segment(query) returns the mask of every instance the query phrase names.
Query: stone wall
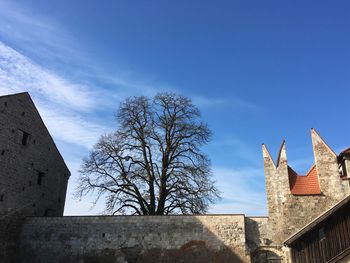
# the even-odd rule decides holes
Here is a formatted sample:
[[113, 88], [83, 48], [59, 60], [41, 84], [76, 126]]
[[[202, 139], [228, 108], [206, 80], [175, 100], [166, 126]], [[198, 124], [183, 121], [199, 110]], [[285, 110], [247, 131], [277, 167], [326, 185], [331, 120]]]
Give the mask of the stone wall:
[[17, 211], [10, 211], [6, 213], [0, 213], [0, 263], [10, 263], [19, 262], [19, 246], [20, 236], [22, 224], [24, 221], [24, 217]]
[[24, 215], [36, 215], [41, 216], [46, 215], [58, 216], [63, 214], [67, 184], [70, 174], [50, 135], [34, 105], [28, 93], [19, 94], [4, 96], [0, 96], [0, 212], [4, 210], [21, 208]]
[[266, 242], [266, 238], [268, 238], [267, 227], [268, 218], [266, 217], [245, 217], [246, 240], [247, 247], [251, 253], [252, 253], [260, 247], [264, 246]]
[[289, 183], [288, 168], [285, 143], [282, 144], [276, 164], [274, 162], [266, 147], [263, 144], [263, 152], [269, 213], [268, 228], [269, 237], [272, 245], [281, 246], [284, 240], [338, 202], [350, 194], [349, 182], [340, 178], [338, 167], [337, 156], [321, 138], [315, 130], [311, 130], [313, 148], [317, 173], [321, 190], [321, 194], [309, 195], [295, 195], [291, 194]]
[[21, 239], [21, 263], [32, 263], [49, 262], [53, 263], [64, 262], [81, 263], [100, 262], [127, 263], [141, 262], [145, 263], [152, 262], [189, 262], [193, 263], [200, 262], [220, 262], [224, 263], [237, 262], [249, 262], [249, 254], [245, 242], [245, 222], [244, 215], [207, 215], [203, 216], [99, 216], [77, 217], [53, 217], [49, 218], [41, 217], [27, 218], [22, 230]]

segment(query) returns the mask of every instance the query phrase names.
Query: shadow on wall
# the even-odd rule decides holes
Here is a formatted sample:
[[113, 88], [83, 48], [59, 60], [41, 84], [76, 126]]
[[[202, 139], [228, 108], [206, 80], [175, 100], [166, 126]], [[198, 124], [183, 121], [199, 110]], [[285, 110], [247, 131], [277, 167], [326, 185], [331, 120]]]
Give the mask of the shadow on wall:
[[61, 262], [77, 263], [75, 262], [84, 263], [95, 263], [99, 262], [104, 263], [153, 263], [157, 262], [162, 263], [202, 263], [206, 262], [211, 263], [222, 263], [226, 262], [229, 263], [244, 262], [240, 257], [227, 247], [216, 250], [211, 249], [204, 241], [190, 241], [182, 247], [178, 249], [172, 249], [156, 248], [145, 250], [141, 247], [137, 246], [128, 248], [120, 248], [115, 250], [111, 249], [105, 249], [99, 252], [93, 251], [89, 254], [70, 256], [66, 256]]
[[267, 222], [268, 218], [266, 217], [246, 217], [245, 220], [246, 240], [247, 248], [251, 253], [251, 263], [263, 263], [270, 262], [279, 263], [283, 262], [284, 254], [280, 247], [276, 247], [269, 238], [267, 226]]
[[244, 215], [223, 216], [153, 216], [149, 217], [141, 216], [81, 217], [39, 218], [28, 218], [23, 227], [21, 238], [21, 263], [38, 263], [45, 262], [59, 263], [63, 262], [68, 263], [152, 263], [158, 262], [163, 263], [188, 263], [228, 263], [249, 262], [249, 258], [245, 254], [245, 250]]
[[243, 262], [241, 258], [237, 255], [231, 249], [227, 247], [223, 247], [218, 250], [212, 249], [205, 241], [197, 240], [199, 241], [194, 240], [185, 244], [179, 249], [169, 249], [165, 250], [161, 249], [152, 249], [148, 250], [141, 254], [136, 262], [151, 263], [155, 262], [155, 258], [159, 260], [158, 262], [212, 262]]

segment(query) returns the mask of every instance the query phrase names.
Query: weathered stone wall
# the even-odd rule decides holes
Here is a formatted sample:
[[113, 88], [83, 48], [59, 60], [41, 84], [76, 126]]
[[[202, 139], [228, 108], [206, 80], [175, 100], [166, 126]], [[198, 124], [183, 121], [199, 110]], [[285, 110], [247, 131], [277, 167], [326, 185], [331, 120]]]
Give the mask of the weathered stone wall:
[[268, 238], [267, 228], [268, 218], [266, 217], [245, 217], [246, 240], [247, 247], [251, 253], [252, 253], [260, 247], [266, 245], [264, 239]]
[[70, 174], [50, 135], [45, 126], [28, 93], [23, 93], [6, 96], [0, 96], [0, 211], [11, 209], [21, 209], [22, 213], [28, 215], [51, 215], [56, 216], [63, 215], [67, 182]]
[[245, 221], [243, 215], [208, 215], [204, 216], [100, 216], [78, 217], [53, 217], [49, 218], [41, 217], [28, 218], [22, 228], [21, 241], [21, 263], [32, 263], [49, 262], [53, 263], [64, 262], [78, 262], [82, 263], [97, 262], [126, 262], [130, 263], [139, 262], [145, 263], [150, 262], [221, 262], [225, 263], [236, 262], [249, 262], [245, 240]]
[[10, 263], [19, 262], [19, 252], [18, 254], [19, 248], [20, 236], [22, 223], [24, 222], [24, 216], [16, 211], [12, 211], [7, 213], [1, 213], [0, 216], [0, 263]]
[[288, 263], [288, 257], [286, 253], [281, 246], [282, 245], [277, 246], [270, 242], [270, 234], [268, 231], [268, 217], [245, 217], [246, 241], [247, 249], [250, 254], [251, 262], [254, 263], [279, 262], [281, 262], [277, 260], [281, 260], [285, 263]]
[[288, 169], [285, 144], [283, 142], [276, 165], [275, 164], [265, 146], [263, 146], [263, 152], [269, 213], [268, 228], [269, 238], [272, 245], [281, 246], [285, 239], [325, 211], [344, 198], [350, 193], [349, 182], [345, 180], [341, 180], [338, 169], [337, 156], [320, 137], [315, 130], [311, 130], [311, 134], [316, 167], [317, 172], [321, 189], [321, 194], [315, 195], [292, 195], [289, 186]]

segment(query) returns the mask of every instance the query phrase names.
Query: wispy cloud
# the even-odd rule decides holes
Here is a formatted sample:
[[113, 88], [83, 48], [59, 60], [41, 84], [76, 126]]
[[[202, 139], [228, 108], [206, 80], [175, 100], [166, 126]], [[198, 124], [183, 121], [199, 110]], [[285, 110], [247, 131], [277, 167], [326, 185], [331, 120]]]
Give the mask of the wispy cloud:
[[101, 135], [111, 131], [111, 128], [90, 121], [72, 112], [65, 112], [61, 110], [57, 112], [56, 110], [52, 108], [45, 105], [42, 106], [40, 102], [37, 102], [37, 107], [42, 117], [45, 121], [45, 123], [56, 138], [64, 141], [68, 143], [75, 144], [82, 146], [86, 148], [90, 148], [96, 143], [98, 139]]
[[210, 211], [212, 213], [221, 213], [225, 211], [229, 211], [232, 213], [243, 213], [249, 215], [266, 215], [266, 198], [263, 170], [259, 169], [245, 168], [237, 169], [233, 169], [222, 167], [214, 167], [213, 172], [217, 182], [217, 186], [222, 192], [223, 201], [213, 206]]
[[48, 127], [55, 137], [71, 143], [79, 144], [86, 147], [91, 146], [102, 132], [108, 130], [107, 128], [82, 118], [78, 113], [95, 109], [98, 105], [96, 102], [94, 92], [88, 87], [71, 82], [45, 69], [29, 60], [28, 58], [11, 48], [0, 42], [0, 94], [7, 94], [25, 91], [29, 91], [37, 105], [40, 112]]
[[[101, 114], [112, 114], [120, 101], [129, 96], [144, 94], [151, 96], [160, 91], [180, 91], [177, 87], [160, 81], [154, 76], [145, 77], [125, 69], [105, 69], [98, 66], [98, 62], [90, 63], [90, 59], [84, 52], [81, 43], [77, 42], [65, 28], [46, 17], [37, 14], [14, 2], [0, 0], [0, 95], [26, 91], [30, 93], [39, 111], [55, 140], [61, 141], [75, 151], [74, 158], [66, 160], [72, 173], [69, 186], [65, 214], [91, 214], [103, 211], [101, 206], [90, 211], [91, 201], [88, 199], [79, 204], [79, 210], [72, 196], [76, 183], [76, 176], [81, 158], [87, 154], [88, 150], [97, 140], [100, 135], [111, 130], [111, 124], [100, 118]], [[214, 206], [211, 212], [225, 212], [253, 214], [264, 214], [265, 202], [264, 191], [259, 188], [258, 181], [262, 179], [260, 172], [253, 169], [234, 170], [222, 167], [213, 169], [215, 176], [223, 193], [223, 202]], [[191, 96], [195, 104], [202, 108], [234, 107], [234, 109], [257, 110], [257, 106], [243, 99], [209, 98], [201, 96]], [[230, 141], [231, 145], [240, 148], [246, 148], [237, 142]], [[68, 74], [67, 68], [73, 69]], [[247, 157], [252, 154], [247, 152]]]
[[[7, 40], [16, 45], [16, 48], [21, 48], [21, 51], [25, 51], [34, 54], [42, 59], [48, 59], [52, 61], [56, 60], [70, 60], [72, 55], [77, 56], [80, 52], [79, 46], [74, 44], [75, 43], [74, 38], [65, 28], [48, 17], [37, 12], [33, 13], [32, 10], [14, 1], [0, 0], [0, 37]], [[63, 52], [65, 56], [60, 56]], [[81, 54], [80, 57], [84, 57]]]
[[36, 94], [36, 96], [54, 103], [66, 104], [66, 106], [76, 109], [83, 110], [92, 108], [96, 106], [94, 92], [86, 87], [82, 85], [70, 82], [63, 78], [45, 69], [34, 63], [26, 57], [0, 41], [0, 82], [2, 92], [9, 90], [13, 92], [19, 92], [25, 90], [29, 90]]
[[[9, 70], [17, 70], [13, 75], [20, 76], [16, 79], [9, 79], [14, 85], [12, 89], [19, 90], [23, 87], [23, 83], [40, 82], [41, 86], [46, 87], [36, 91], [64, 100], [68, 103], [74, 103], [81, 109], [88, 108], [99, 103], [105, 106], [115, 106], [118, 102], [131, 95], [146, 95], [151, 96], [161, 91], [167, 91], [182, 92], [175, 86], [159, 80], [157, 76], [147, 73], [146, 75], [133, 72], [122, 66], [114, 64], [107, 68], [88, 55], [86, 45], [75, 38], [66, 28], [49, 17], [30, 9], [30, 6], [25, 6], [15, 2], [6, 0], [0, 0], [0, 39], [7, 40], [1, 44], [2, 60], [11, 59], [11, 66], [19, 60], [19, 67], [8, 69], [1, 74], [7, 74]], [[234, 109], [257, 110], [258, 106], [241, 98], [230, 99], [200, 96], [189, 94], [196, 105], [202, 108], [209, 108], [226, 106]], [[74, 79], [78, 78], [86, 83], [90, 81], [98, 83], [98, 89], [87, 89], [88, 84], [76, 83], [48, 72], [47, 65], [52, 69]], [[42, 68], [38, 69], [38, 64], [32, 64], [40, 62]], [[71, 90], [76, 91], [72, 97]], [[59, 94], [56, 87], [60, 87]], [[27, 60], [28, 55], [32, 60]], [[18, 56], [23, 53], [26, 56]]]
[[[28, 57], [30, 58], [31, 63], [40, 63], [41, 69], [38, 74], [35, 66], [33, 71], [22, 72], [21, 77], [26, 74], [25, 80], [29, 77], [34, 78], [37, 74], [40, 79], [48, 82], [48, 84], [61, 87], [62, 91], [59, 95], [62, 97], [66, 88], [69, 96], [70, 86], [76, 91], [74, 101], [82, 100], [91, 97], [90, 101], [101, 102], [101, 96], [103, 99], [102, 105], [115, 105], [115, 100], [119, 101], [131, 95], [153, 95], [161, 90], [171, 90], [175, 89], [168, 84], [159, 82], [155, 76], [137, 74], [122, 66], [117, 63], [107, 66], [89, 55], [86, 44], [76, 39], [72, 33], [62, 25], [53, 20], [49, 17], [39, 13], [35, 10], [12, 1], [0, 0], [0, 40], [7, 48], [6, 52], [10, 54], [12, 60], [15, 57], [20, 53], [26, 55], [19, 58], [22, 65], [30, 63]], [[90, 84], [81, 84], [83, 79], [84, 83], [94, 82], [98, 83], [98, 95], [94, 88], [87, 91], [86, 87]], [[81, 83], [64, 83], [67, 78], [58, 77], [58, 75], [68, 75], [68, 78], [79, 79]], [[52, 79], [51, 74], [46, 74], [47, 68], [51, 68], [60, 73]], [[17, 71], [26, 69], [28, 67], [20, 67]], [[14, 49], [18, 52], [13, 56]], [[33, 70], [33, 64], [29, 68]], [[19, 78], [18, 83], [23, 82]], [[74, 97], [70, 94], [72, 101]], [[70, 99], [67, 95], [65, 99]]]

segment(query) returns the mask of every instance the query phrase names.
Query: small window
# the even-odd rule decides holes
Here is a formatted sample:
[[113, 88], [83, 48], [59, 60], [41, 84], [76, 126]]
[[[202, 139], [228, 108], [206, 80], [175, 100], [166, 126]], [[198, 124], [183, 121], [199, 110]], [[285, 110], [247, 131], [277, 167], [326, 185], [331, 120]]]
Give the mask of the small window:
[[4, 201], [4, 194], [1, 194], [0, 197], [0, 202]]
[[339, 172], [341, 177], [347, 177], [346, 161], [344, 158], [344, 161], [343, 159], [339, 165]]
[[37, 183], [39, 185], [43, 184], [42, 183], [43, 178], [45, 174], [42, 172], [38, 172]]
[[346, 161], [344, 161], [342, 167], [342, 171], [344, 176], [347, 176], [347, 172]]
[[4, 148], [1, 152], [2, 157], [5, 153], [5, 152]]
[[20, 115], [25, 116], [25, 112], [21, 112], [23, 113]]
[[22, 131], [21, 130], [22, 135], [21, 142], [21, 144], [25, 146], [26, 145], [27, 145], [29, 140], [30, 134], [26, 132]]
[[7, 102], [4, 102], [4, 106], [7, 107], [8, 103], [7, 105]]

